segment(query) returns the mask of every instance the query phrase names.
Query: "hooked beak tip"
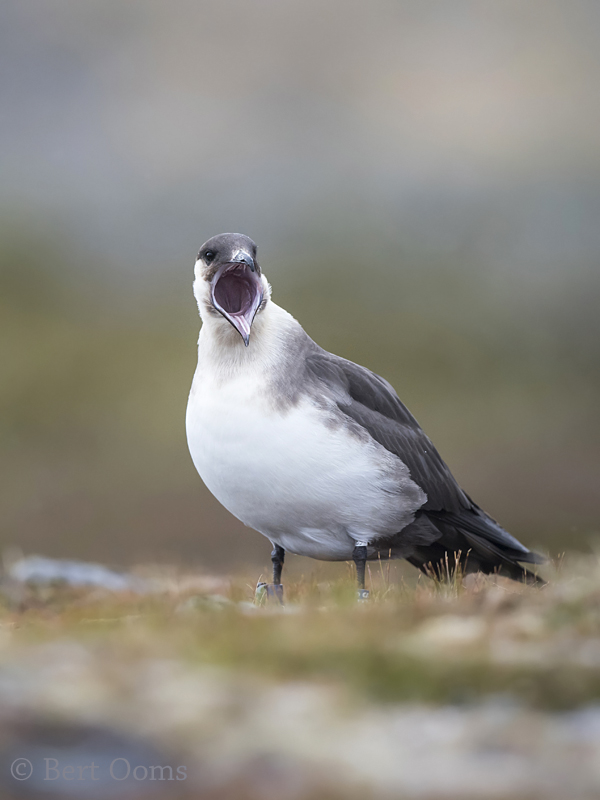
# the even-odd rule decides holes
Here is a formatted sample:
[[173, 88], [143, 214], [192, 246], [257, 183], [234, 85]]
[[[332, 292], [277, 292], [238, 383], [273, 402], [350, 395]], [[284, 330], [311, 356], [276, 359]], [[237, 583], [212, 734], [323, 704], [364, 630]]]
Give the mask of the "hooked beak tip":
[[250, 269], [253, 274], [256, 269], [254, 258], [250, 254], [243, 250], [238, 250], [238, 252], [232, 257], [231, 261], [235, 263], [243, 263], [247, 265]]

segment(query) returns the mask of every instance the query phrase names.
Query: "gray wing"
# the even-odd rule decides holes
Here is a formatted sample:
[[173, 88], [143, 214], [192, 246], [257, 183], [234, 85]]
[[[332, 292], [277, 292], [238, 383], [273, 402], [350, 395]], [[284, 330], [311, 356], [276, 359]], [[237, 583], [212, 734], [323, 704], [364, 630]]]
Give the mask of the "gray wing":
[[432, 561], [442, 561], [446, 552], [459, 551], [470, 554], [468, 568], [491, 572], [501, 569], [515, 579], [538, 580], [519, 565], [518, 561], [542, 563], [544, 559], [524, 546], [478, 506], [459, 486], [436, 449], [387, 381], [363, 367], [329, 353], [316, 346], [307, 355], [308, 374], [323, 388], [328, 387], [341, 412], [363, 427], [376, 441], [396, 456], [408, 467], [412, 480], [420, 486], [427, 496], [427, 501], [417, 512], [414, 521], [390, 541], [390, 545], [402, 541], [412, 555], [401, 555], [423, 569]]
[[441, 510], [456, 512], [471, 508], [473, 504], [459, 486], [434, 446], [412, 415], [400, 400], [391, 385], [382, 378], [369, 370], [319, 348], [308, 356], [307, 365], [310, 376], [331, 388], [340, 410], [366, 430], [380, 444], [400, 459], [408, 467], [413, 481], [419, 485], [428, 497], [422, 510]]

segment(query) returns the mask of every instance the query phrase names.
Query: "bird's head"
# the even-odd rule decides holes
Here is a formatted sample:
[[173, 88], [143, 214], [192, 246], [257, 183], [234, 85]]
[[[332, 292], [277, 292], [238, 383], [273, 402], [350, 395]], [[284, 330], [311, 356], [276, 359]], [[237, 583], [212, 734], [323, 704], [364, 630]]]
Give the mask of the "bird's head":
[[208, 315], [220, 315], [236, 329], [248, 347], [253, 320], [269, 299], [269, 286], [261, 271], [256, 258], [257, 247], [253, 240], [243, 234], [233, 233], [224, 233], [212, 237], [203, 244], [198, 254], [195, 266], [194, 292], [202, 318], [206, 320]]

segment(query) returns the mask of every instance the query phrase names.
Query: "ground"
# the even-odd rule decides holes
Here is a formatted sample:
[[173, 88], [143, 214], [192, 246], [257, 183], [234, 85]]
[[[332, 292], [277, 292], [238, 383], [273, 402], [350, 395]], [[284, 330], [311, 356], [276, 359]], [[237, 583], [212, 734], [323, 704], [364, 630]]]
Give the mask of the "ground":
[[[386, 565], [370, 565], [371, 599], [358, 604], [351, 572], [329, 581], [318, 574], [291, 577], [286, 587], [286, 606], [253, 604], [254, 575], [232, 578], [153, 568], [137, 569], [144, 593], [24, 584], [5, 576], [0, 627], [0, 694], [3, 798], [73, 797], [276, 798], [471, 798], [597, 797], [600, 789], [600, 563], [596, 556], [571, 556], [544, 568], [548, 583], [542, 589], [484, 576], [455, 577], [441, 585]], [[13, 757], [29, 758], [34, 775], [16, 782], [9, 775]], [[138, 772], [126, 779], [108, 768], [114, 759]], [[101, 780], [78, 770], [95, 760]]]

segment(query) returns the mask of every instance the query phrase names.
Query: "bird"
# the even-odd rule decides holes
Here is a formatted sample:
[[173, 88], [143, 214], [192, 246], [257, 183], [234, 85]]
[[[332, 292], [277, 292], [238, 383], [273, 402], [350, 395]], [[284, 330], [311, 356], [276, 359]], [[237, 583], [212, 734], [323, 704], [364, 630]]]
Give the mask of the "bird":
[[272, 300], [272, 290], [258, 262], [256, 242], [242, 233], [224, 233], [209, 238], [201, 247], [195, 260], [193, 289], [202, 323], [198, 343], [198, 359], [186, 410], [186, 433], [192, 461], [207, 488], [228, 511], [271, 541], [272, 583], [259, 585], [269, 594], [283, 601], [282, 573], [286, 552], [327, 561], [355, 561], [358, 596], [366, 600], [365, 569], [368, 560], [403, 558], [429, 576], [441, 580], [449, 571], [497, 573], [522, 582], [539, 583], [543, 580], [522, 565], [545, 561], [505, 530], [468, 496], [389, 382], [368, 369], [324, 350], [310, 338], [296, 319]]

